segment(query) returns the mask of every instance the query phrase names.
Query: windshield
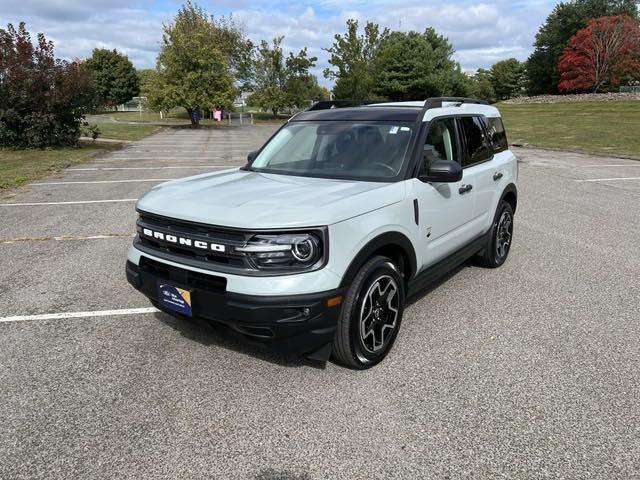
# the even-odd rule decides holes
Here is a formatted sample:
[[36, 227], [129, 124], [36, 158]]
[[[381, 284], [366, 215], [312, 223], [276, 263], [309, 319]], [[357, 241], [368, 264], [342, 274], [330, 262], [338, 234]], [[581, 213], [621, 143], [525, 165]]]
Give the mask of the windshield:
[[324, 122], [291, 122], [277, 133], [262, 150], [250, 166], [250, 170], [273, 173], [343, 179], [370, 180], [391, 180], [398, 176], [401, 171], [406, 158], [411, 136], [415, 127], [414, 123], [383, 122], [350, 122], [342, 121]]

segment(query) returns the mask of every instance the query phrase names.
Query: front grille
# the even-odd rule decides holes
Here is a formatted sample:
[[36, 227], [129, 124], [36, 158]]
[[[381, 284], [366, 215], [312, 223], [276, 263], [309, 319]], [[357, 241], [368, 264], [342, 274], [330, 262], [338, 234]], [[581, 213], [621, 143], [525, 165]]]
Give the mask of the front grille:
[[177, 268], [142, 256], [139, 265], [140, 272], [146, 272], [160, 278], [178, 283], [186, 286], [209, 291], [217, 291], [223, 293], [226, 291], [226, 278], [203, 274], [185, 269]]
[[[195, 262], [202, 265], [214, 265], [231, 269], [251, 269], [244, 254], [236, 252], [234, 247], [243, 246], [252, 234], [244, 232], [199, 224], [163, 217], [141, 212], [137, 224], [138, 236], [135, 241], [135, 245], [143, 247], [142, 250], [159, 253], [179, 261]], [[153, 231], [156, 236], [145, 235], [145, 231]], [[188, 239], [191, 244], [185, 244]], [[195, 245], [201, 245], [200, 249]]]

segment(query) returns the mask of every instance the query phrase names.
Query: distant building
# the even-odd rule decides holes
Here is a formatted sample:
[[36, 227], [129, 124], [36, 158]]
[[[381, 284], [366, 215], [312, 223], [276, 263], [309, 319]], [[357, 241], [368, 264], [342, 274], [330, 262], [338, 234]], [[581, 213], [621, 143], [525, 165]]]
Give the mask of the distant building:
[[139, 111], [144, 110], [144, 104], [148, 97], [133, 97], [130, 101], [123, 104], [117, 106], [115, 111], [124, 111], [122, 112], [131, 111]]

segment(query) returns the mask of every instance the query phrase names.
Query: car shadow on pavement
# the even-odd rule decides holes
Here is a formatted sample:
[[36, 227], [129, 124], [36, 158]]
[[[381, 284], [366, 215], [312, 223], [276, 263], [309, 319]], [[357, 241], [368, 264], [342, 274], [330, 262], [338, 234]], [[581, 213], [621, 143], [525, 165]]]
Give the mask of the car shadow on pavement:
[[[185, 317], [176, 317], [163, 312], [155, 312], [155, 318], [181, 334], [185, 338], [195, 341], [207, 346], [224, 348], [230, 350], [281, 366], [292, 368], [299, 367], [308, 367], [324, 369], [328, 362], [320, 362], [303, 357], [287, 356], [272, 351], [263, 345], [253, 343], [231, 329], [220, 324], [211, 324], [207, 322]], [[475, 265], [472, 259], [457, 267], [407, 299], [406, 307], [413, 305], [464, 269]], [[329, 362], [334, 362], [331, 358]]]
[[406, 299], [405, 308], [410, 306], [419, 301], [455, 276], [460, 272], [466, 268], [473, 267], [479, 268], [472, 258], [449, 271], [441, 277], [429, 284], [425, 287], [417, 291], [411, 296]]
[[154, 315], [156, 319], [167, 325], [187, 339], [198, 342], [206, 346], [219, 347], [257, 358], [264, 361], [286, 367], [309, 367], [321, 369], [326, 368], [326, 362], [321, 362], [308, 359], [304, 357], [287, 356], [271, 351], [265, 346], [253, 343], [247, 340], [238, 333], [222, 325], [217, 324], [213, 325], [206, 322], [185, 317], [175, 317], [163, 312], [156, 312]]

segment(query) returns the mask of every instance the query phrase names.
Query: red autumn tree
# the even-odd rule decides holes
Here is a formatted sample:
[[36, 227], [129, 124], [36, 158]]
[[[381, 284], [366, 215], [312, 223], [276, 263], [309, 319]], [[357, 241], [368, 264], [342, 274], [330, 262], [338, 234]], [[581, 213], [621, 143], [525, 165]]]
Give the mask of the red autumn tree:
[[560, 78], [558, 89], [563, 92], [576, 91], [588, 91], [597, 92], [606, 87], [614, 87], [619, 85], [622, 80], [628, 81], [640, 79], [640, 22], [625, 15], [619, 15], [596, 18], [589, 21], [586, 27], [578, 31], [572, 38], [560, 57], [558, 67]]

